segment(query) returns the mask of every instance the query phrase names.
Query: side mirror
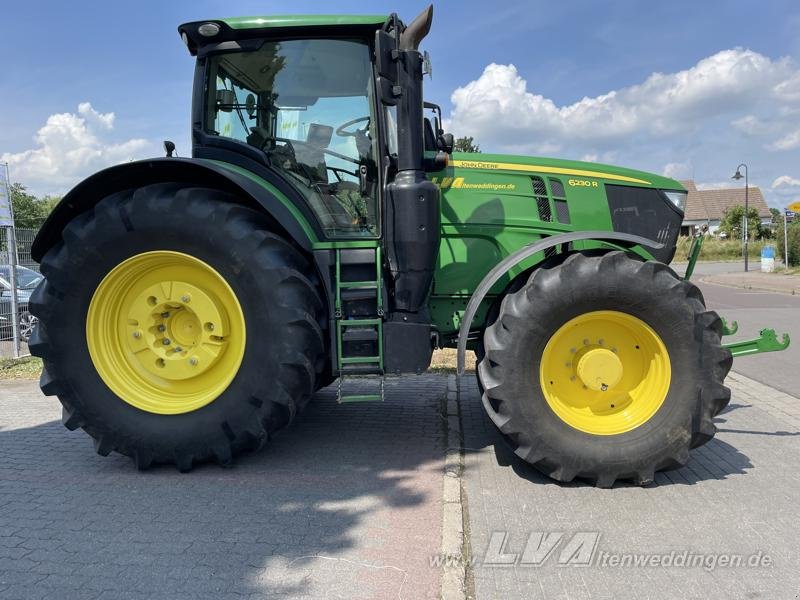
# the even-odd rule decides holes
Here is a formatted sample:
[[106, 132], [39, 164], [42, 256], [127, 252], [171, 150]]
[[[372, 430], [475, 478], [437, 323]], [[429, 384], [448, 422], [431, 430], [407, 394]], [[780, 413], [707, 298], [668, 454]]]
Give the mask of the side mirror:
[[163, 145], [166, 155], [166, 157], [173, 157], [173, 153], [175, 152], [176, 147], [173, 141], [168, 140], [164, 140]]
[[452, 154], [454, 147], [454, 138], [453, 134], [449, 133], [443, 133], [438, 136], [437, 144], [440, 149], [448, 154]]
[[254, 119], [256, 114], [256, 100], [254, 95], [251, 93], [247, 95], [245, 103], [246, 107], [246, 111], [250, 119]]

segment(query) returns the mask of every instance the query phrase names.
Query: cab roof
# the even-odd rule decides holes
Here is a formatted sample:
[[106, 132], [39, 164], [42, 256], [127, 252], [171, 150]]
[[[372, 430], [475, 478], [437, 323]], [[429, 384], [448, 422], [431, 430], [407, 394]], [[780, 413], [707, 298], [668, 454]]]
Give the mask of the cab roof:
[[339, 25], [382, 25], [386, 20], [388, 15], [328, 15], [280, 15], [225, 18], [220, 20], [234, 29], [246, 29], [272, 27], [305, 27]]
[[[223, 43], [274, 35], [285, 31], [289, 35], [301, 35], [319, 36], [322, 31], [333, 35], [368, 34], [376, 30], [387, 21], [389, 15], [328, 15], [289, 15], [251, 16], [204, 20], [185, 23], [179, 26], [178, 30], [192, 55], [196, 55], [199, 48], [205, 46], [216, 46]], [[217, 25], [217, 33], [210, 35], [201, 33], [201, 26], [212, 24]]]

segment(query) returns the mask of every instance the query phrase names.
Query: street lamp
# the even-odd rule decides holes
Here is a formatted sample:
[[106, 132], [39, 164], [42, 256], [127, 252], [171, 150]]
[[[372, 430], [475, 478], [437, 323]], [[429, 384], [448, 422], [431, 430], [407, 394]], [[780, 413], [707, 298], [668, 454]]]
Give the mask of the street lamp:
[[[745, 181], [745, 199], [744, 222], [743, 230], [744, 240], [744, 269], [746, 273], [748, 270], [748, 186], [748, 169], [746, 164], [742, 163], [737, 168], [735, 173], [731, 178], [738, 181], [744, 177]], [[744, 166], [744, 176], [742, 175], [740, 169]]]

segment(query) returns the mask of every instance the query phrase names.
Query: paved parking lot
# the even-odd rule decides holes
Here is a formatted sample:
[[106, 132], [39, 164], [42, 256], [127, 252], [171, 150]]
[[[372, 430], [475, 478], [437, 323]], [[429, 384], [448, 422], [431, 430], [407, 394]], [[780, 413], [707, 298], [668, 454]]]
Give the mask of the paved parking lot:
[[431, 568], [429, 558], [440, 551], [444, 424], [440, 405], [446, 386], [445, 377], [428, 375], [388, 381], [385, 404], [336, 406], [333, 389], [322, 390], [299, 421], [260, 453], [242, 458], [232, 470], [209, 465], [184, 476], [167, 467], [139, 473], [124, 456], [98, 457], [89, 438], [81, 432], [68, 432], [62, 425], [56, 399], [41, 397], [36, 382], [0, 383], [0, 599], [30, 598], [123, 600], [127, 599], [328, 598], [434, 598], [439, 596], [441, 569]]
[[[467, 591], [481, 600], [513, 598], [538, 599], [722, 599], [743, 598], [796, 599], [800, 593], [800, 540], [798, 522], [798, 500], [800, 496], [800, 401], [733, 372], [726, 381], [733, 391], [730, 406], [715, 420], [720, 433], [710, 443], [692, 452], [689, 464], [680, 470], [657, 474], [655, 484], [644, 488], [622, 485], [608, 491], [577, 483], [559, 486], [515, 458], [485, 416], [473, 377], [462, 380], [460, 399], [465, 450], [463, 486], [467, 501], [470, 546], [474, 561]], [[634, 561], [658, 561], [660, 565], [635, 566]], [[541, 551], [525, 556], [525, 548]], [[722, 565], [739, 560], [741, 566]]]

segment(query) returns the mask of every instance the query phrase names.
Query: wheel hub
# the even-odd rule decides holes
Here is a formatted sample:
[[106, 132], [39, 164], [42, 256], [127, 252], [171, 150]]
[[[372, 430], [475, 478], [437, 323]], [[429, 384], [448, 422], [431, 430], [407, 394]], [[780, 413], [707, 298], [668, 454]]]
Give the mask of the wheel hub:
[[598, 347], [589, 349], [580, 356], [576, 368], [576, 373], [586, 387], [596, 391], [607, 391], [617, 385], [623, 376], [623, 365], [616, 353], [610, 350]]
[[225, 347], [225, 338], [217, 334], [221, 329], [223, 317], [213, 298], [200, 288], [183, 281], [160, 281], [141, 292], [130, 304], [126, 320], [131, 332], [128, 343], [135, 359], [146, 370], [164, 379], [181, 380], [196, 376], [208, 370], [216, 363]]
[[643, 321], [629, 314], [616, 311], [593, 311], [574, 318], [558, 328], [546, 345], [540, 361], [540, 384], [545, 400], [556, 415], [573, 428], [595, 435], [616, 435], [639, 427], [650, 419], [662, 405], [669, 390], [671, 375], [669, 355], [666, 347], [658, 334]]
[[93, 295], [87, 316], [87, 343], [92, 360], [101, 378], [122, 400], [140, 409], [160, 414], [178, 414], [195, 410], [211, 402], [225, 390], [236, 374], [243, 358], [245, 345], [245, 327], [242, 309], [233, 291], [222, 276], [205, 262], [186, 254], [169, 251], [155, 251], [136, 255], [117, 265], [102, 281]]

